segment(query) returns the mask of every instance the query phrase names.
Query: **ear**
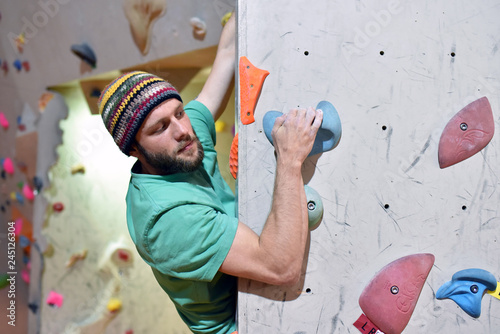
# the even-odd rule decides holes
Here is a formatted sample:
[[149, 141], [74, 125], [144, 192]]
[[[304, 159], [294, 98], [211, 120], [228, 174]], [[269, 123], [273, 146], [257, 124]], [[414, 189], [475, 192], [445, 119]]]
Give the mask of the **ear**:
[[129, 153], [130, 156], [135, 156], [133, 157], [139, 158], [139, 153], [140, 153], [137, 147], [137, 145], [135, 141], [131, 146]]

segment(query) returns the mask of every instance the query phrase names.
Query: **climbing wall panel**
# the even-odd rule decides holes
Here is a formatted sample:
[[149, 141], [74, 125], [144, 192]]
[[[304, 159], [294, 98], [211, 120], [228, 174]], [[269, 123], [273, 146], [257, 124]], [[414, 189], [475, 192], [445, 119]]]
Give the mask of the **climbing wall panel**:
[[[500, 233], [499, 202], [500, 148], [498, 134], [485, 139], [486, 132], [498, 126], [500, 111], [500, 59], [498, 43], [500, 4], [495, 0], [441, 2], [357, 1], [348, 2], [320, 0], [309, 4], [299, 0], [266, 2], [239, 0], [238, 5], [238, 57], [246, 57], [255, 67], [268, 72], [254, 110], [254, 123], [239, 122], [238, 198], [240, 220], [260, 234], [271, 205], [275, 166], [273, 148], [265, 135], [262, 120], [267, 111], [274, 110], [286, 113], [290, 108], [316, 106], [322, 99], [331, 102], [337, 110], [342, 123], [342, 137], [336, 149], [309, 157], [303, 167], [304, 182], [321, 196], [325, 211], [321, 223], [311, 231], [301, 282], [293, 287], [278, 287], [240, 279], [239, 290], [239, 333], [357, 333], [353, 324], [363, 312], [359, 300], [365, 289], [388, 264], [414, 254], [432, 254], [434, 259], [428, 276], [408, 277], [397, 286], [388, 281], [383, 287], [392, 291], [396, 298], [409, 297], [416, 303], [407, 323], [403, 323], [404, 333], [443, 333], [447, 332], [496, 333], [499, 327], [500, 301], [489, 293], [480, 298], [481, 315], [473, 318], [451, 299], [436, 299], [436, 291], [459, 271], [475, 267], [484, 270], [500, 281]], [[493, 115], [477, 122], [477, 113], [457, 123], [460, 127], [449, 150], [475, 152], [459, 156], [454, 165], [440, 167], [438, 156], [443, 131], [453, 117], [470, 104], [484, 98], [488, 100]], [[409, 293], [402, 287], [418, 285], [422, 291]], [[376, 296], [362, 302], [376, 305]], [[376, 324], [379, 319], [369, 319]]]

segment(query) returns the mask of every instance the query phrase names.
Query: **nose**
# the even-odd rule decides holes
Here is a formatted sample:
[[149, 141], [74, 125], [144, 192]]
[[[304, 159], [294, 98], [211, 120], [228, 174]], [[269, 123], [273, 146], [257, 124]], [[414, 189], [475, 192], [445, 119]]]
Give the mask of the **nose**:
[[181, 141], [183, 140], [190, 135], [190, 128], [189, 124], [186, 124], [186, 123], [179, 120], [175, 120], [171, 125], [174, 129], [174, 137], [177, 141]]

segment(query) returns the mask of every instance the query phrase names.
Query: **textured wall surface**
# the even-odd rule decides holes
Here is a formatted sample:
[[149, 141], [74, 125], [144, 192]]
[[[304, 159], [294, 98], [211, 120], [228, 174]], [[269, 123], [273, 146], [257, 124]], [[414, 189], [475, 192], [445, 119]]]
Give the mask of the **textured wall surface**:
[[500, 4], [494, 0], [441, 2], [429, 1], [317, 1], [308, 5], [302, 1], [240, 1], [238, 7], [239, 29], [239, 56], [245, 56], [257, 67], [271, 72], [264, 83], [255, 114], [255, 123], [239, 126], [239, 218], [260, 233], [267, 216], [266, 206], [270, 208], [274, 177], [275, 161], [272, 147], [263, 133], [262, 118], [268, 110], [288, 111], [292, 107], [316, 106], [320, 100], [328, 100], [337, 108], [344, 130], [339, 145], [334, 150], [308, 158], [303, 167], [304, 181], [321, 195], [325, 210], [321, 225], [311, 232], [301, 285], [287, 288], [270, 286], [248, 281], [240, 281], [239, 310], [239, 333], [357, 333], [353, 324], [362, 312], [357, 301], [360, 294], [377, 272], [390, 262], [410, 254], [432, 253], [435, 260], [405, 333], [446, 333], [451, 332], [496, 333], [499, 326], [500, 301], [489, 295], [483, 296], [481, 316], [477, 319], [470, 317], [451, 300], [437, 300], [434, 293], [458, 270], [481, 267], [500, 279], [499, 140], [498, 133], [481, 152], [451, 167], [440, 169], [437, 158], [440, 136], [449, 119], [469, 103], [485, 95], [489, 99], [497, 128], [500, 114], [500, 60], [498, 40]]

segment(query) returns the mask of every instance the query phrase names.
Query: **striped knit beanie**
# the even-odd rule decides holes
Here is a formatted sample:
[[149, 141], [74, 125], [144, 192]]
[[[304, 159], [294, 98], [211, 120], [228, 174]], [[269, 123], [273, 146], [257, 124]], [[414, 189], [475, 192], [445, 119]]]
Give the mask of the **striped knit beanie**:
[[174, 98], [182, 102], [180, 95], [172, 85], [163, 79], [151, 74], [139, 71], [127, 73], [122, 75], [105, 87], [100, 96], [98, 102], [98, 107], [105, 126], [122, 152], [128, 156], [131, 146], [138, 131], [146, 117], [152, 110], [163, 102], [169, 99]]

